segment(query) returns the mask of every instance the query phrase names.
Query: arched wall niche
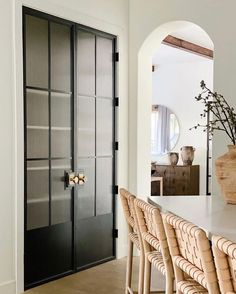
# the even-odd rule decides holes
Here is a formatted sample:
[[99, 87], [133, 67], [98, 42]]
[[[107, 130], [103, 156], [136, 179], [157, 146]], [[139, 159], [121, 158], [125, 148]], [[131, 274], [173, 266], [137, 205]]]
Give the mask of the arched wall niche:
[[[138, 77], [137, 100], [137, 179], [136, 192], [138, 196], [145, 199], [150, 193], [150, 164], [151, 160], [150, 149], [150, 137], [151, 139], [150, 123], [152, 88], [152, 72], [151, 70], [153, 53], [159, 48], [163, 40], [166, 36], [179, 30], [181, 30], [193, 25], [198, 27], [209, 36], [206, 31], [203, 28], [192, 22], [186, 21], [171, 21], [173, 22], [164, 23], [149, 34], [140, 48], [138, 54]], [[212, 38], [208, 38], [212, 43]]]

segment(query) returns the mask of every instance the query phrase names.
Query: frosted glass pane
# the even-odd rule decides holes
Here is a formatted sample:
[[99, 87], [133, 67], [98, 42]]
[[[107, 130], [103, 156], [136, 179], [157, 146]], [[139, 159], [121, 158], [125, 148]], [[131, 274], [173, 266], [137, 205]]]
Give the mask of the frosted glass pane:
[[78, 93], [81, 95], [85, 95], [94, 96], [95, 94], [95, 37], [93, 34], [86, 32], [82, 31], [78, 31], [77, 48], [77, 66], [78, 88]]
[[48, 21], [35, 17], [27, 15], [26, 18], [26, 85], [29, 86], [48, 88]]
[[51, 149], [52, 157], [64, 157], [68, 158], [71, 157], [71, 130], [62, 130], [58, 129], [54, 130], [52, 128], [51, 135]]
[[51, 96], [51, 121], [52, 127], [71, 127], [71, 96], [69, 95], [62, 94], [56, 93], [52, 93]]
[[31, 90], [27, 90], [26, 96], [27, 102], [27, 124], [33, 126], [48, 126], [49, 115], [48, 110], [48, 92], [42, 91]]
[[27, 158], [48, 158], [49, 156], [49, 132], [48, 128], [44, 129], [39, 129], [32, 127], [32, 129], [29, 125], [27, 128]]
[[49, 187], [48, 183], [49, 179], [49, 166], [48, 161], [33, 161], [27, 163], [27, 229], [29, 230], [41, 227], [49, 226]]
[[71, 61], [70, 56], [71, 52], [70, 37], [70, 27], [63, 25], [51, 22], [51, 88], [55, 90], [60, 90], [69, 92], [71, 89]]
[[71, 221], [71, 201], [72, 191], [69, 189], [66, 190], [64, 184], [64, 171], [67, 170], [71, 170], [71, 162], [67, 160], [53, 160], [52, 163], [51, 179], [52, 181], [52, 195], [51, 212], [52, 224], [64, 223], [70, 221]]
[[84, 173], [87, 178], [87, 182], [82, 186], [78, 186], [78, 219], [81, 219], [94, 216], [94, 212], [95, 190], [95, 159], [79, 159], [78, 162], [78, 171]]
[[98, 158], [96, 161], [96, 185], [97, 189], [96, 202], [96, 211], [97, 215], [101, 215], [109, 213], [113, 212], [112, 211], [112, 196], [113, 196], [112, 192], [113, 182], [112, 178], [113, 164], [113, 159], [111, 158]]
[[100, 37], [97, 37], [97, 86], [97, 96], [109, 97], [113, 97], [113, 48], [113, 44], [112, 40]]
[[113, 100], [111, 99], [98, 99], [97, 97], [97, 137], [96, 135], [97, 143], [96, 141], [97, 145], [96, 144], [97, 150], [97, 154], [98, 156], [105, 155], [112, 155], [113, 153]]
[[84, 97], [79, 97], [78, 102], [78, 136], [78, 156], [94, 156], [95, 154], [95, 100], [94, 98]]

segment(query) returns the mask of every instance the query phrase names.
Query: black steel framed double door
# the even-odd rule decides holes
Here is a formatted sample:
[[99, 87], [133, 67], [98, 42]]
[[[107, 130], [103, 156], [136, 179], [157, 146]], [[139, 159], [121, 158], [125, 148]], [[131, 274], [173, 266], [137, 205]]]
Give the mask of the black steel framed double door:
[[26, 8], [23, 8], [24, 44], [24, 79], [25, 115], [25, 289], [38, 284], [113, 258], [115, 254], [114, 229], [114, 213], [115, 209], [114, 190], [115, 166], [115, 110], [114, 106], [115, 86], [115, 37], [108, 34], [103, 33]]

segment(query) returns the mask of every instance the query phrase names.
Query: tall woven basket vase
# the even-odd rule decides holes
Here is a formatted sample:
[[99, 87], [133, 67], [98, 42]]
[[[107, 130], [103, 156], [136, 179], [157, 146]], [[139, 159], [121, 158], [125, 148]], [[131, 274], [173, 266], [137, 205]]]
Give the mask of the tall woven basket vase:
[[223, 196], [227, 203], [232, 204], [236, 204], [236, 145], [228, 145], [228, 152], [222, 156], [217, 159], [215, 163], [215, 167], [217, 180], [221, 188], [221, 189]]

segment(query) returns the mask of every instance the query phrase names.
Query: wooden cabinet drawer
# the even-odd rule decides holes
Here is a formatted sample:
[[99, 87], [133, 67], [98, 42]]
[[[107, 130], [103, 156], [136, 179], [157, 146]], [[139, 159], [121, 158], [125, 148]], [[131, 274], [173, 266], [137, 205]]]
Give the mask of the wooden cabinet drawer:
[[[163, 195], [199, 195], [199, 165], [187, 166], [180, 166], [160, 165], [156, 165], [153, 176], [163, 177]], [[154, 182], [151, 189], [152, 195], [159, 195], [159, 183]]]

